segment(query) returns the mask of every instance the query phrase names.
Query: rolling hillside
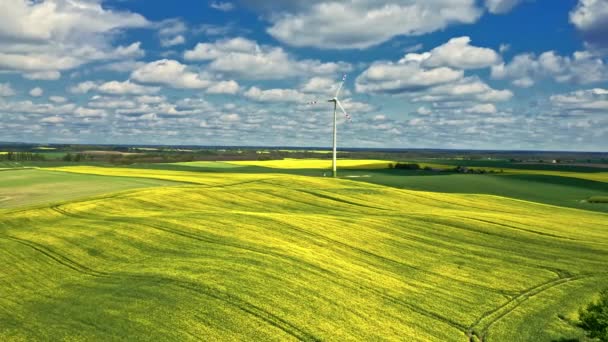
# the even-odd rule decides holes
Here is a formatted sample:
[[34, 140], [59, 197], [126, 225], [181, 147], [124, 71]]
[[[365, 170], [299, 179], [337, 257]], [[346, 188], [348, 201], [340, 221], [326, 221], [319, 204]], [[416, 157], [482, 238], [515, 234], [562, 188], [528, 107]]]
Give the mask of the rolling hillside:
[[269, 340], [353, 340], [390, 339], [430, 341], [509, 341], [518, 340], [541, 341], [579, 337], [581, 333], [568, 320], [608, 282], [608, 214], [565, 208], [487, 195], [431, 193], [351, 181], [280, 174], [242, 174], [80, 167], [61, 169], [75, 176], [89, 174], [184, 182], [189, 184], [129, 190], [26, 209], [17, 208], [0, 211], [0, 260], [4, 266], [0, 282], [0, 340], [64, 339], [77, 340], [119, 339], [144, 340], [246, 339]]

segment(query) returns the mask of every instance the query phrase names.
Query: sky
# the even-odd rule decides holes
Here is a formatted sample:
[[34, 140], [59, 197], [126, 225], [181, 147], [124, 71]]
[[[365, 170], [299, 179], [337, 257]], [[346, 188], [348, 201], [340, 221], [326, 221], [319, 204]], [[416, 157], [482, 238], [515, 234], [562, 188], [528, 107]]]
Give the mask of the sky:
[[333, 105], [325, 100], [333, 97], [341, 79], [347, 75], [340, 98], [351, 120], [338, 113], [338, 145], [350, 147], [608, 151], [608, 0], [352, 0], [332, 1], [310, 0], [176, 0], [172, 1], [118, 0], [0, 0], [0, 141], [64, 143], [266, 146], [331, 146]]

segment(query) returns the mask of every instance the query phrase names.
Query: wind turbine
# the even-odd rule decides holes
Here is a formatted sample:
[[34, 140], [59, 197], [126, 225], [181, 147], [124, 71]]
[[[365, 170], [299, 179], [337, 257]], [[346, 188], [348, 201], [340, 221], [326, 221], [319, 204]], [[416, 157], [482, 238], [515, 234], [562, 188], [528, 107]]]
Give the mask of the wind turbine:
[[[334, 97], [327, 101], [334, 104], [333, 113], [333, 147], [332, 170], [332, 174], [334, 178], [337, 176], [337, 108], [339, 107], [342, 111], [349, 122], [351, 119], [350, 115], [346, 111], [342, 105], [339, 100], [339, 94], [343, 86], [346, 79], [347, 75], [344, 75]], [[318, 102], [314, 101], [309, 104], [315, 104]]]

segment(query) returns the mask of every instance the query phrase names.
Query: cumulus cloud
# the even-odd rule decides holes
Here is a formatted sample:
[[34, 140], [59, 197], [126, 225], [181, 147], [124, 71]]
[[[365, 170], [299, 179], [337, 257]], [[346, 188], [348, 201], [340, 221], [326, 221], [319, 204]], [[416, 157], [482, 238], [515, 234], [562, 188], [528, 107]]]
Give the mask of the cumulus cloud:
[[69, 88], [69, 92], [76, 94], [83, 94], [88, 92], [98, 87], [98, 83], [91, 81], [86, 81], [79, 83], [76, 85]]
[[231, 95], [238, 93], [238, 92], [240, 88], [239, 84], [235, 81], [233, 80], [229, 80], [231, 81], [221, 81], [207, 88], [206, 92], [212, 94], [233, 94]]
[[478, 114], [493, 114], [497, 113], [497, 109], [495, 105], [490, 103], [485, 103], [487, 104], [477, 104], [471, 107], [466, 109], [465, 112], [469, 113]]
[[456, 70], [446, 67], [433, 68], [427, 69], [422, 67], [420, 61], [408, 59], [403, 59], [396, 63], [390, 62], [377, 62], [373, 64], [360, 75], [356, 80], [356, 91], [364, 93], [401, 93], [411, 91], [420, 91], [441, 84], [455, 81], [462, 78], [464, 73], [460, 70]]
[[107, 112], [105, 110], [101, 109], [94, 109], [83, 107], [78, 107], [71, 113], [75, 116], [80, 117], [88, 117], [99, 118], [107, 116]]
[[51, 102], [58, 103], [64, 103], [68, 100], [64, 97], [60, 96], [50, 96], [49, 99]]
[[503, 63], [493, 66], [491, 72], [492, 79], [511, 79], [514, 85], [522, 87], [528, 87], [534, 84], [535, 81], [544, 78], [550, 78], [561, 83], [587, 84], [601, 82], [608, 79], [608, 68], [601, 58], [587, 51], [580, 51], [573, 53], [572, 57], [566, 56], [561, 56], [552, 51], [548, 51], [537, 56], [531, 53], [521, 54], [516, 56], [508, 63]]
[[585, 40], [591, 44], [604, 48], [608, 47], [608, 3], [604, 0], [580, 0], [576, 7], [570, 13], [570, 22], [582, 33]]
[[333, 74], [350, 70], [351, 66], [346, 63], [323, 63], [317, 60], [299, 60], [291, 56], [281, 48], [258, 44], [254, 41], [239, 37], [231, 39], [217, 41], [213, 43], [198, 43], [195, 48], [184, 53], [184, 59], [191, 61], [204, 61], [209, 62], [208, 68], [212, 71], [224, 73], [248, 79], [265, 79], [269, 80], [306, 75], [323, 74]]
[[103, 83], [102, 82], [86, 81], [80, 83], [74, 86], [70, 87], [69, 92], [77, 94], [84, 94], [94, 90], [107, 94], [120, 95], [128, 94], [135, 95], [151, 94], [159, 91], [160, 87], [153, 87], [145, 86], [131, 82], [129, 79], [125, 81], [111, 81]]
[[417, 109], [417, 113], [421, 115], [427, 115], [432, 114], [432, 111], [429, 109], [423, 106]]
[[513, 93], [509, 90], [498, 90], [494, 89], [474, 75], [473, 77], [466, 77], [457, 81], [433, 87], [423, 94], [417, 95], [414, 100], [421, 101], [453, 101], [472, 100], [486, 102], [497, 102], [508, 101], [513, 97]]
[[97, 89], [99, 91], [103, 93], [119, 95], [128, 94], [136, 95], [149, 94], [158, 92], [161, 89], [157, 87], [152, 87], [144, 86], [134, 83], [129, 80], [121, 82], [117, 81], [112, 81], [101, 84]]
[[169, 47], [184, 44], [186, 40], [184, 34], [187, 30], [187, 25], [182, 21], [178, 19], [166, 19], [157, 24], [158, 30], [158, 34], [160, 41], [161, 47]]
[[165, 47], [169, 47], [183, 44], [185, 43], [185, 39], [183, 35], [178, 35], [172, 38], [161, 39], [161, 46]]
[[502, 14], [507, 13], [520, 3], [523, 1], [521, 0], [486, 0], [485, 3], [486, 7], [490, 13], [497, 14]]
[[477, 5], [475, 0], [445, 0], [423, 1], [401, 0], [383, 1], [369, 0], [327, 1], [273, 1], [243, 0], [246, 4], [253, 8], [264, 12], [271, 25], [267, 30], [270, 35], [284, 43], [295, 46], [310, 46], [329, 49], [366, 48], [387, 41], [396, 36], [403, 35], [415, 36], [437, 31], [454, 24], [468, 24], [476, 22], [483, 12]]
[[55, 79], [60, 71], [74, 68], [93, 61], [131, 57], [141, 57], [144, 53], [137, 42], [129, 45], [116, 47], [112, 45], [112, 38], [122, 30], [138, 27], [145, 27], [150, 23], [141, 15], [123, 11], [108, 10], [103, 8], [100, 0], [51, 0], [41, 1], [8, 0], [0, 2], [0, 67], [9, 70], [23, 72], [36, 79]]
[[10, 83], [0, 83], [0, 96], [5, 97], [11, 96], [15, 95], [15, 92], [12, 87]]
[[38, 97], [42, 96], [44, 92], [42, 88], [38, 87], [34, 87], [36, 88], [32, 88], [29, 92], [30, 96], [34, 97]]
[[54, 116], [50, 117], [46, 117], [40, 120], [41, 123], [49, 123], [54, 124], [63, 123], [65, 120], [61, 117], [57, 116]]
[[308, 96], [294, 89], [278, 89], [280, 88], [263, 90], [255, 86], [248, 89], [243, 95], [247, 98], [254, 101], [259, 102], [281, 102], [302, 103], [306, 102]]
[[604, 112], [608, 111], [608, 89], [598, 88], [593, 89], [579, 90], [564, 94], [552, 95], [550, 98], [551, 103], [557, 107], [563, 109], [576, 112], [588, 112], [593, 111]]
[[[452, 87], [456, 89], [466, 86], [470, 86], [471, 81], [463, 85], [459, 83], [464, 77], [464, 70], [484, 68], [495, 65], [500, 61], [500, 57], [494, 50], [470, 45], [471, 39], [465, 36], [451, 39], [444, 44], [424, 53], [409, 53], [397, 62], [375, 62], [356, 79], [356, 90], [360, 92], [383, 93], [412, 93], [424, 91], [432, 88], [436, 91]], [[472, 82], [478, 86], [480, 81]], [[487, 92], [489, 87], [484, 83]], [[445, 88], [440, 86], [446, 84]]]
[[51, 71], [43, 71], [27, 73], [23, 74], [23, 77], [27, 79], [34, 80], [56, 80], [60, 78], [62, 74], [58, 71], [54, 70]]
[[424, 65], [431, 66], [447, 66], [462, 69], [475, 69], [488, 67], [493, 65], [500, 61], [500, 57], [493, 49], [473, 46], [469, 44], [471, 41], [470, 37], [465, 36], [450, 39], [447, 43], [435, 48], [425, 55]]
[[210, 80], [204, 79], [198, 74], [188, 70], [187, 66], [175, 60], [163, 59], [148, 63], [147, 63], [147, 64], [138, 68], [131, 73], [131, 78], [139, 82], [146, 83], [164, 84], [175, 88], [188, 89], [198, 89], [207, 88], [210, 84]]

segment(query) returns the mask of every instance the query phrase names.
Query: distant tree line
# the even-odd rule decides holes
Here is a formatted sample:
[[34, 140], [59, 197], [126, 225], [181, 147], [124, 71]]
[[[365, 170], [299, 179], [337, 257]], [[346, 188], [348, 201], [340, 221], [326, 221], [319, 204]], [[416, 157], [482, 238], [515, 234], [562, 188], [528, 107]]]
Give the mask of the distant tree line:
[[9, 152], [5, 154], [0, 154], [0, 160], [11, 161], [42, 161], [46, 159], [44, 155], [36, 153], [28, 152]]
[[62, 158], [63, 161], [70, 162], [79, 162], [93, 159], [93, 157], [89, 155], [81, 153], [77, 153], [71, 154], [73, 153], [66, 153]]
[[392, 163], [387, 166], [392, 169], [413, 170], [419, 170], [439, 172], [449, 172], [471, 174], [479, 174], [494, 173], [503, 172], [503, 170], [498, 171], [493, 169], [488, 169], [488, 170], [480, 168], [469, 168], [465, 166], [457, 166], [453, 168], [437, 169], [432, 168], [429, 166], [422, 167], [416, 163]]

